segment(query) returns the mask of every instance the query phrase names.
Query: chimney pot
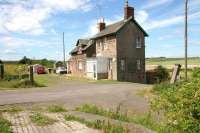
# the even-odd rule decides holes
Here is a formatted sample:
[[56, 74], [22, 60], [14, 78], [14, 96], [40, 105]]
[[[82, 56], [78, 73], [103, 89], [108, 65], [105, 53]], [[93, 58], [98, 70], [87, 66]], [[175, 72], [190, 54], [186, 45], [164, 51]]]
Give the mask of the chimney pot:
[[98, 26], [99, 32], [100, 32], [106, 28], [106, 24], [104, 20], [104, 18], [101, 18], [99, 21]]
[[124, 10], [124, 19], [126, 20], [130, 18], [131, 17], [133, 17], [134, 20], [134, 8], [129, 6], [128, 4], [128, 0], [126, 0]]

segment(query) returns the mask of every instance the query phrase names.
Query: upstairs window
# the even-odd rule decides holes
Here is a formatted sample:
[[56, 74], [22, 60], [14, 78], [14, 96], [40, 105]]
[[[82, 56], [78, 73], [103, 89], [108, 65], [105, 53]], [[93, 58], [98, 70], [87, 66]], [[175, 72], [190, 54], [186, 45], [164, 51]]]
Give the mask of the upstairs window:
[[136, 39], [136, 48], [141, 48], [142, 46], [142, 41], [141, 37], [138, 36]]
[[137, 61], [137, 70], [141, 70], [141, 60], [139, 58]]

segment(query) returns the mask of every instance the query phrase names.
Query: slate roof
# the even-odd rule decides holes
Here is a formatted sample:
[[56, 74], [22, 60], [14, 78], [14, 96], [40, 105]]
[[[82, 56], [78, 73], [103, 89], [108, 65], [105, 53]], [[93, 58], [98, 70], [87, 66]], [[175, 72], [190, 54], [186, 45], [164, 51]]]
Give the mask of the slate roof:
[[89, 48], [93, 43], [94, 45], [94, 41], [92, 40], [99, 38], [104, 37], [102, 36], [107, 36], [115, 34], [121, 30], [125, 25], [132, 21], [144, 34], [146, 36], [148, 36], [147, 32], [139, 25], [135, 19], [132, 18], [134, 17], [131, 17], [127, 20], [123, 20], [107, 26], [106, 27], [105, 29], [98, 33], [90, 39], [79, 39], [77, 42], [76, 46], [70, 53], [70, 54], [74, 54], [78, 52], [79, 50], [84, 51], [88, 49], [86, 48]]
[[90, 40], [88, 39], [79, 39], [77, 42], [76, 46], [81, 45], [87, 45]]
[[106, 26], [106, 27], [105, 29], [98, 33], [93, 37], [91, 38], [94, 39], [99, 38], [101, 37], [110, 35], [115, 34], [121, 29], [128, 23], [131, 21], [136, 24], [136, 27], [137, 25], [139, 29], [143, 32], [145, 36], [148, 36], [147, 32], [138, 24], [136, 20], [135, 20], [131, 17], [127, 20], [123, 20], [113, 24]]
[[85, 39], [79, 39], [77, 42], [76, 46], [70, 53], [70, 54], [74, 54], [78, 52], [79, 50], [83, 51], [87, 50], [90, 46], [94, 44], [94, 41], [93, 40]]

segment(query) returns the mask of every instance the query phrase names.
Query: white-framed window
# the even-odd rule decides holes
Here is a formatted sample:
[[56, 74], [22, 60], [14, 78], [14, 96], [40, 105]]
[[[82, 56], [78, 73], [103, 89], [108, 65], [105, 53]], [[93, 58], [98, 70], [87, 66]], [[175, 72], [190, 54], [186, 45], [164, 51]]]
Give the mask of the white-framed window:
[[141, 60], [139, 58], [137, 61], [137, 70], [141, 70]]
[[141, 48], [142, 46], [142, 40], [140, 36], [139, 35], [136, 39], [136, 48]]
[[83, 70], [83, 63], [84, 62], [80, 61], [78, 63], [78, 68], [79, 70]]
[[121, 71], [123, 71], [124, 72], [126, 67], [125, 64], [125, 59], [121, 59], [120, 62], [120, 67]]

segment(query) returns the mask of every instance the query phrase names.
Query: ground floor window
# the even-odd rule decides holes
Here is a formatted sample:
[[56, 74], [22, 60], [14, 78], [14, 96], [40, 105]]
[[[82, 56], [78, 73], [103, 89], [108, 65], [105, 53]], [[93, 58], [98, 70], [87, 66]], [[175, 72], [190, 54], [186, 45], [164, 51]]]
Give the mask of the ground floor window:
[[78, 68], [79, 70], [83, 70], [83, 63], [84, 62], [80, 61], [78, 63]]
[[120, 62], [120, 70], [124, 72], [125, 70], [125, 66], [126, 68], [125, 63], [125, 59], [121, 59]]
[[141, 60], [139, 58], [137, 61], [137, 70], [141, 70]]

